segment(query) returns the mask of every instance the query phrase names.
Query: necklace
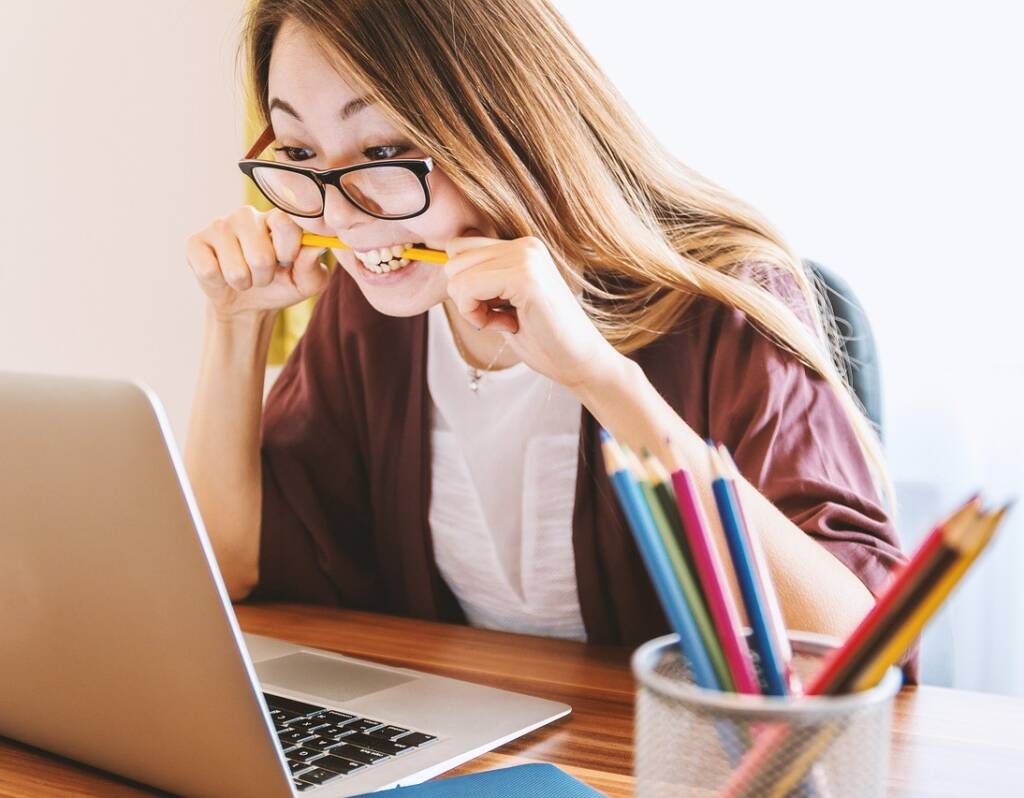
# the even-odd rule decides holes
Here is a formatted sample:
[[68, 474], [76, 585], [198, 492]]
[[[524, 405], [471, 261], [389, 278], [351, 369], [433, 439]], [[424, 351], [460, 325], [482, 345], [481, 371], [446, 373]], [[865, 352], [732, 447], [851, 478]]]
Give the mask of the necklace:
[[504, 342], [484, 369], [480, 369], [470, 365], [470, 359], [463, 347], [446, 307], [442, 305], [456, 348], [467, 369], [469, 381], [468, 387], [475, 394], [479, 396], [479, 390], [480, 382], [485, 373], [491, 371], [494, 365], [508, 344], [509, 337], [505, 338]]

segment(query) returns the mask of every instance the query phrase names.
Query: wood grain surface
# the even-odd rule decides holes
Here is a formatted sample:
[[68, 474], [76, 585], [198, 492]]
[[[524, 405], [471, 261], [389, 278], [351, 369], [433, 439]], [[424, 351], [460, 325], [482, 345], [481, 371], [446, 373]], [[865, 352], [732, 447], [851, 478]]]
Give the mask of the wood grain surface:
[[[632, 796], [632, 717], [634, 689], [627, 650], [344, 610], [296, 605], [238, 605], [236, 611], [243, 630], [397, 666], [408, 667], [561, 701], [573, 706], [572, 715], [476, 759], [452, 772], [456, 774], [528, 762], [551, 762], [613, 798]], [[905, 688], [896, 699], [889, 783], [890, 796], [1024, 796], [1024, 700], [934, 687]], [[0, 738], [0, 796], [136, 796], [159, 794], [115, 776]]]

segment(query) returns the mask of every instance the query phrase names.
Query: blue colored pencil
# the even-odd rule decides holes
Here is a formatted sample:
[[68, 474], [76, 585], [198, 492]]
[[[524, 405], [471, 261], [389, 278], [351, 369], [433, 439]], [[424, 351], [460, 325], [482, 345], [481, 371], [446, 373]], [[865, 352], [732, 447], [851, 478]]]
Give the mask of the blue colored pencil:
[[734, 495], [730, 489], [718, 454], [713, 443], [709, 443], [709, 456], [715, 478], [712, 483], [713, 492], [740, 589], [751, 627], [754, 647], [758, 654], [767, 694], [781, 696], [789, 694], [782, 652], [778, 651], [771, 630], [767, 599], [763, 595], [754, 557], [742, 528], [742, 517]]
[[607, 431], [602, 429], [600, 433], [602, 452], [606, 469], [666, 616], [673, 629], [679, 636], [680, 649], [690, 667], [695, 682], [701, 687], [720, 690], [720, 685], [681, 587], [675, 575], [652, 516], [639, 487], [624, 461], [618, 445]]

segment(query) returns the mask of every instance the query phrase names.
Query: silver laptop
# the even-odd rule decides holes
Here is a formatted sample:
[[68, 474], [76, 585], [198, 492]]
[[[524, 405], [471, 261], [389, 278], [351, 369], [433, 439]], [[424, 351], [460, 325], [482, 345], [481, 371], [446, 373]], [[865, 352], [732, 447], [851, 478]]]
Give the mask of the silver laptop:
[[161, 404], [150, 390], [133, 382], [0, 373], [0, 734], [178, 794], [214, 796], [347, 796], [422, 781], [571, 712], [566, 705], [419, 672], [385, 666], [240, 632]]

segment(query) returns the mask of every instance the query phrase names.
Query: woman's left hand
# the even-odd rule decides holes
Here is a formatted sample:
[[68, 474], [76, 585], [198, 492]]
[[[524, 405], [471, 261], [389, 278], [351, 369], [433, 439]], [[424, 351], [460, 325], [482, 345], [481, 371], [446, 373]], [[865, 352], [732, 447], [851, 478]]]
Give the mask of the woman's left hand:
[[[530, 367], [571, 390], [580, 391], [590, 386], [611, 368], [621, 356], [603, 337], [588, 317], [560, 273], [544, 243], [533, 236], [505, 240], [476, 235], [465, 235], [451, 240], [446, 247], [449, 259], [445, 267], [448, 280], [448, 292], [462, 316], [477, 328], [501, 331], [509, 335], [509, 345]], [[510, 309], [495, 309], [494, 299], [511, 305]]]

